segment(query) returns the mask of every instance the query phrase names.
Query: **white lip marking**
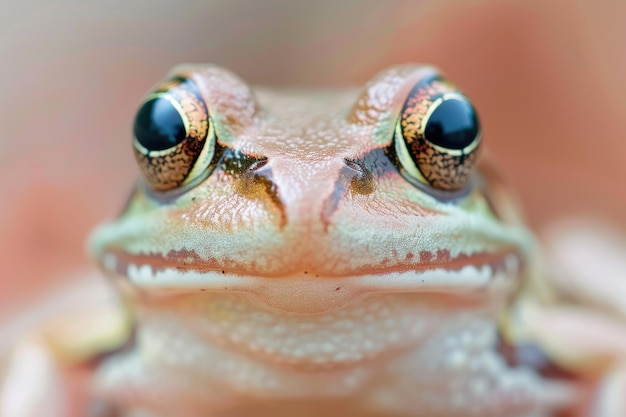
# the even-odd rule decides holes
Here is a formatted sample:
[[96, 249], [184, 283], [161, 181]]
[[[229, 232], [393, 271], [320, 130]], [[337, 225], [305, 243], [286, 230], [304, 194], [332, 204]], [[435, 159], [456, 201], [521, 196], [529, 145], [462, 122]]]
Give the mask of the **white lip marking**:
[[358, 281], [363, 288], [385, 288], [395, 290], [410, 289], [461, 288], [481, 287], [494, 278], [494, 270], [491, 265], [487, 264], [481, 266], [467, 265], [459, 270], [449, 270], [442, 268], [420, 271], [393, 272], [384, 274], [361, 275], [352, 277], [336, 278], [327, 278], [321, 277], [312, 279], [306, 275], [289, 278], [271, 278], [225, 274], [212, 271], [205, 272], [189, 271], [182, 271], [171, 268], [166, 268], [155, 271], [148, 265], [138, 266], [129, 262], [127, 270], [128, 279], [134, 284], [144, 287], [182, 289], [180, 290], [199, 288], [218, 290], [228, 287], [233, 290], [243, 290], [253, 282], [256, 288], [261, 280], [276, 285], [284, 285], [288, 282], [298, 281], [311, 283], [328, 281], [349, 283]]
[[[460, 294], [481, 294], [480, 290], [491, 286], [497, 291], [509, 292], [515, 287], [519, 262], [515, 255], [509, 255], [493, 262], [480, 265], [466, 265], [460, 269], [452, 270], [441, 268], [418, 271], [408, 271], [335, 278], [325, 277], [313, 277], [309, 275], [297, 275], [286, 278], [275, 278], [226, 274], [216, 271], [200, 272], [191, 270], [183, 271], [173, 268], [152, 269], [150, 265], [137, 265], [129, 262], [126, 269], [126, 278], [137, 287], [165, 295], [203, 290], [214, 292], [243, 292], [255, 295], [274, 307], [287, 311], [311, 313], [335, 309], [360, 296], [373, 293], [394, 292], [436, 292]], [[114, 265], [110, 260], [107, 264]]]
[[147, 264], [139, 266], [129, 262], [127, 269], [127, 276], [130, 278], [131, 282], [142, 282], [141, 286], [150, 286], [150, 282], [153, 280], [154, 276], [151, 266]]

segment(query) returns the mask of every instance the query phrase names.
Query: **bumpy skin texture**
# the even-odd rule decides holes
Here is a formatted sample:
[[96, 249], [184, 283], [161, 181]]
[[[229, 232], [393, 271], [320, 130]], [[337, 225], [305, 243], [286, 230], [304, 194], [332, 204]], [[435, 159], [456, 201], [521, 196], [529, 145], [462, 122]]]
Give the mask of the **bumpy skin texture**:
[[347, 416], [545, 416], [574, 403], [577, 387], [570, 381], [547, 379], [530, 367], [509, 364], [499, 352], [498, 317], [523, 286], [532, 239], [517, 219], [498, 179], [486, 165], [477, 171], [460, 191], [443, 191], [415, 182], [389, 153], [401, 107], [416, 82], [435, 73], [434, 68], [409, 65], [385, 70], [360, 90], [330, 91], [277, 91], [251, 88], [229, 72], [213, 66], [183, 66], [170, 74], [194, 81], [208, 108], [223, 153], [204, 177], [179, 190], [161, 194], [140, 180], [126, 210], [118, 219], [97, 229], [91, 243], [92, 252], [133, 311], [134, 339], [126, 350], [103, 361], [95, 376], [95, 396], [130, 415], [170, 416], [315, 416], [325, 413]]

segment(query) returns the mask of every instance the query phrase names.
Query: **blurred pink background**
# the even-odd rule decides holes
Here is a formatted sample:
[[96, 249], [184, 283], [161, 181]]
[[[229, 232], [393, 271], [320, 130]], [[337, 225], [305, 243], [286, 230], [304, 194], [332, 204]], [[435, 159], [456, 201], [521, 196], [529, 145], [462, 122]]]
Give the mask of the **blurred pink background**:
[[473, 99], [481, 115], [487, 146], [520, 192], [531, 224], [538, 228], [575, 213], [607, 220], [623, 228], [626, 223], [626, 55], [623, 44], [626, 39], [626, 2], [620, 0], [428, 1], [384, 1], [368, 0], [297, 2], [282, 0], [254, 1], [198, 1], [164, 4], [143, 0], [131, 2], [113, 1], [103, 5], [74, 1], [46, 2], [39, 0], [3, 3], [0, 21], [0, 220], [0, 322], [27, 301], [45, 295], [72, 274], [89, 266], [84, 251], [85, 236], [96, 223], [119, 212], [137, 173], [130, 147], [131, 120], [143, 95], [170, 67], [182, 62], [213, 62], [232, 70], [251, 83], [296, 86], [331, 86], [360, 85], [389, 65], [411, 62], [433, 63], [438, 66]]

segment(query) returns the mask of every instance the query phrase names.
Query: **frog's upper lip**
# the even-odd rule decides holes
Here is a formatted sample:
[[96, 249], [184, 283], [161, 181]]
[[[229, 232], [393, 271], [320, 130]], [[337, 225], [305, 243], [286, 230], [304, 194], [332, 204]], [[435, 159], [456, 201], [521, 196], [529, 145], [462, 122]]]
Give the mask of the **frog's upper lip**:
[[174, 271], [180, 274], [186, 274], [198, 276], [216, 274], [224, 276], [266, 278], [274, 279], [279, 278], [290, 278], [301, 275], [306, 275], [318, 278], [338, 278], [359, 277], [367, 275], [378, 275], [391, 273], [416, 272], [444, 269], [451, 272], [470, 266], [495, 265], [506, 259], [514, 259], [518, 263], [522, 260], [521, 252], [513, 247], [508, 247], [496, 252], [479, 252], [471, 254], [462, 253], [454, 255], [448, 250], [442, 249], [433, 254], [429, 252], [420, 252], [417, 257], [411, 256], [403, 260], [365, 265], [347, 270], [328, 269], [325, 264], [317, 268], [313, 266], [292, 266], [289, 271], [265, 273], [259, 267], [253, 266], [239, 265], [234, 261], [220, 261], [213, 259], [203, 259], [194, 250], [173, 250], [164, 255], [155, 253], [131, 253], [121, 249], [112, 248], [104, 251], [99, 260], [101, 265], [106, 271], [128, 276], [129, 267], [149, 269], [152, 275]]
[[107, 252], [102, 258], [101, 265], [106, 271], [125, 278], [133, 285], [145, 290], [173, 292], [207, 291], [216, 292], [246, 292], [258, 295], [270, 304], [283, 308], [290, 304], [289, 310], [304, 310], [309, 312], [336, 307], [360, 294], [387, 292], [441, 292], [469, 294], [479, 294], [493, 288], [508, 292], [518, 287], [523, 259], [518, 251], [510, 249], [494, 253], [481, 253], [446, 258], [447, 262], [413, 263], [408, 262], [364, 268], [342, 276], [330, 276], [309, 271], [291, 274], [280, 278], [259, 276], [251, 273], [236, 273], [193, 263], [193, 258], [181, 259], [165, 258], [160, 255], [134, 255], [123, 252]]

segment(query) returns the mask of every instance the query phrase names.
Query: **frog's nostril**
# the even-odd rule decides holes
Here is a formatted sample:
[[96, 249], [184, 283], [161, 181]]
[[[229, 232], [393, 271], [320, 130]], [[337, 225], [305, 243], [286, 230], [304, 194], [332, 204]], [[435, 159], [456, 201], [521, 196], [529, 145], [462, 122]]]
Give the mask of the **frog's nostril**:
[[345, 162], [346, 165], [351, 169], [357, 172], [362, 175], [363, 174], [365, 173], [365, 169], [356, 161], [346, 159]]
[[266, 158], [264, 159], [258, 160], [253, 163], [248, 167], [248, 171], [250, 172], [254, 172], [259, 170], [268, 164], [268, 159]]
[[348, 169], [343, 171], [344, 181], [349, 179], [349, 186], [346, 181], [346, 190], [349, 190], [358, 194], [369, 194], [373, 192], [374, 188], [372, 173], [364, 167], [362, 161], [345, 159], [345, 163]]

